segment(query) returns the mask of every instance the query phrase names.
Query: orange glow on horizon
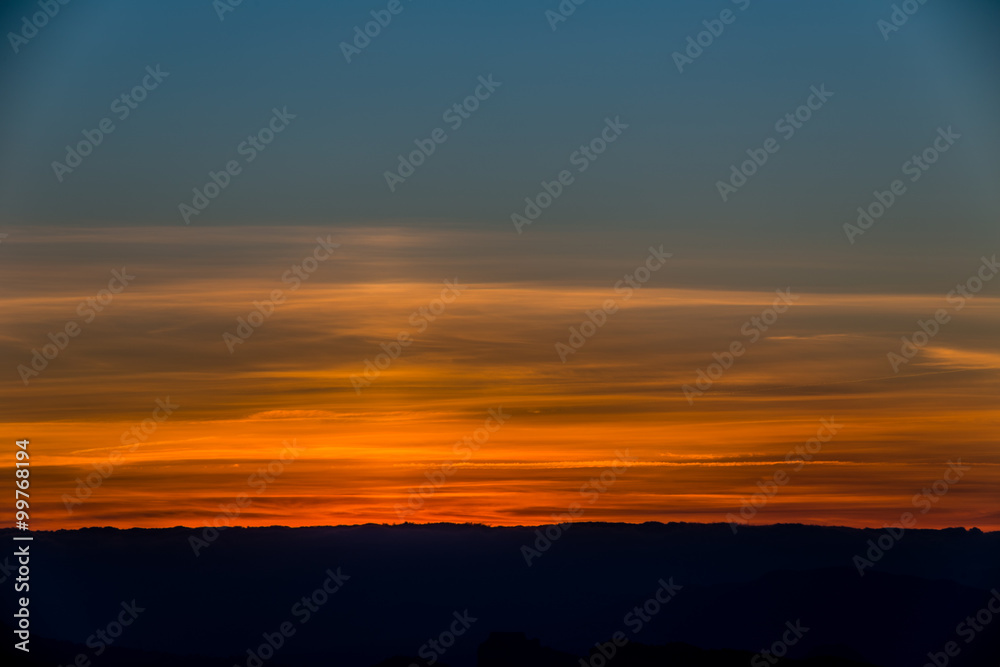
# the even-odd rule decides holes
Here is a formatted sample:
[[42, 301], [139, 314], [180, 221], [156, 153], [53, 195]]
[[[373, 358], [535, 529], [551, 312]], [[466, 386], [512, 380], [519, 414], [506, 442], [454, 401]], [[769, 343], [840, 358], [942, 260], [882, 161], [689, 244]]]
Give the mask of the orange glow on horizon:
[[[435, 240], [397, 231], [344, 232], [343, 253], [293, 292], [280, 279], [288, 265], [308, 252], [316, 232], [299, 234], [284, 252], [289, 257], [260, 268], [251, 262], [220, 273], [207, 259], [232, 241], [218, 230], [159, 231], [130, 229], [121, 243], [134, 250], [162, 234], [182, 248], [205, 248], [189, 267], [171, 270], [151, 249], [128, 267], [139, 277], [25, 388], [12, 368], [0, 387], [17, 420], [7, 423], [9, 433], [31, 440], [33, 528], [202, 526], [244, 492], [253, 501], [231, 520], [234, 525], [314, 525], [448, 521], [508, 525], [552, 523], [575, 502], [584, 509], [579, 521], [724, 521], [782, 470], [789, 478], [750, 519], [751, 524], [789, 522], [880, 527], [913, 510], [919, 529], [958, 526], [1000, 529], [995, 493], [1000, 479], [995, 392], [1000, 357], [989, 350], [985, 331], [995, 330], [1000, 299], [981, 294], [897, 375], [885, 360], [917, 321], [943, 305], [943, 294], [806, 293], [752, 344], [740, 333], [740, 325], [773, 302], [774, 290], [697, 288], [675, 281], [669, 267], [626, 301], [614, 293], [614, 281], [473, 279], [462, 259], [440, 260], [439, 279], [391, 272], [361, 251], [368, 246], [407, 245], [410, 252], [435, 256]], [[61, 271], [54, 255], [43, 273], [44, 293], [3, 297], [14, 364], [22, 364], [75, 314], [77, 304], [97, 289], [108, 266], [94, 266], [92, 284]], [[287, 300], [230, 355], [221, 336], [275, 288], [285, 288]], [[617, 297], [621, 308], [563, 364], [555, 350], [593, 309]], [[705, 393], [689, 403], [681, 389], [737, 339], [748, 348]], [[914, 500], [958, 458], [971, 469], [924, 515]], [[358, 392], [352, 380], [403, 331], [414, 342]], [[410, 319], [457, 276], [467, 289], [422, 329]], [[823, 419], [832, 419], [842, 427], [799, 468], [786, 458], [816, 435]], [[127, 433], [153, 415], [157, 398], [180, 405], [131, 451]], [[592, 486], [624, 451], [635, 460], [591, 503]], [[259, 474], [292, 442], [302, 450], [261, 490]], [[491, 410], [511, 415], [474, 450], [456, 444], [484, 429]], [[635, 256], [618, 261], [621, 275], [646, 254], [641, 245]], [[101, 482], [87, 494], [77, 481], [96, 474]], [[265, 230], [246, 244], [278, 242]], [[440, 466], [458, 461], [446, 476]], [[434, 485], [419, 502], [419, 488]]]

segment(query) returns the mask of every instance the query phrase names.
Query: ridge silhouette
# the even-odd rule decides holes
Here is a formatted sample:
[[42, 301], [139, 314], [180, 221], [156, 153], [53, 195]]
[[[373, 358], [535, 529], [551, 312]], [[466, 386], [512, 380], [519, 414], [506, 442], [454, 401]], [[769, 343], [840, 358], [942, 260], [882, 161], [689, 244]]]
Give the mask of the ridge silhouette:
[[[746, 664], [781, 638], [788, 622], [809, 628], [789, 649], [783, 665], [923, 666], [953, 640], [961, 650], [948, 667], [996, 667], [1000, 655], [1000, 615], [967, 642], [955, 627], [985, 607], [1000, 583], [1000, 534], [961, 529], [910, 530], [861, 575], [851, 560], [884, 532], [880, 530], [794, 525], [744, 527], [734, 535], [728, 524], [634, 524], [574, 523], [529, 568], [519, 548], [536, 540], [536, 528], [450, 524], [228, 529], [196, 557], [186, 539], [199, 531], [190, 528], [134, 529], [95, 528], [33, 533], [31, 587], [32, 655], [15, 652], [9, 641], [0, 652], [4, 664], [71, 665], [78, 654], [86, 654], [94, 667], [184, 665], [188, 667], [247, 666], [247, 650], [257, 647], [284, 622], [292, 621], [296, 630], [262, 666], [281, 667], [333, 664], [345, 667], [422, 667], [435, 657], [434, 667], [588, 664], [596, 648], [619, 634], [628, 639], [606, 666]], [[99, 657], [86, 639], [113, 619], [122, 602], [134, 601], [145, 610]], [[290, 610], [339, 569], [350, 578], [302, 625]], [[661, 581], [676, 583], [681, 588], [639, 627], [630, 613], [656, 595]], [[429, 653], [428, 645], [464, 614], [475, 620], [440, 653]], [[14, 599], [5, 595], [3, 629], [10, 633]]]

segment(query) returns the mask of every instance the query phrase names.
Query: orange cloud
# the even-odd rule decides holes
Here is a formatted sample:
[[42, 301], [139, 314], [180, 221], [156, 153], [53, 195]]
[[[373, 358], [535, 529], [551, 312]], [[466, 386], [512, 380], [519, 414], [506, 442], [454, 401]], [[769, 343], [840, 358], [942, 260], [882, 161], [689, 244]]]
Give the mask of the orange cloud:
[[[690, 276], [725, 270], [678, 256], [626, 301], [612, 287], [643, 260], [650, 241], [608, 251], [588, 264], [582, 251], [536, 233], [527, 249], [487, 233], [346, 229], [334, 233], [343, 250], [294, 291], [280, 280], [284, 271], [311, 251], [318, 229], [132, 229], [80, 231], [62, 241], [26, 232], [8, 239], [24, 250], [0, 268], [21, 290], [0, 299], [8, 319], [0, 344], [11, 362], [0, 393], [17, 418], [8, 430], [31, 443], [35, 527], [201, 525], [248, 488], [255, 502], [236, 521], [244, 525], [302, 525], [401, 521], [397, 507], [428, 481], [427, 471], [454, 461], [453, 472], [407, 520], [542, 524], [583, 498], [586, 520], [721, 521], [778, 470], [790, 470], [787, 455], [813, 438], [821, 419], [833, 416], [844, 428], [799, 469], [753, 520], [877, 526], [894, 521], [955, 457], [973, 465], [970, 473], [920, 519], [920, 526], [1000, 526], [986, 508], [995, 503], [1000, 461], [995, 445], [997, 355], [988, 351], [998, 315], [997, 299], [980, 294], [899, 374], [885, 360], [918, 320], [941, 306], [941, 294], [799, 292], [801, 298], [757, 339], [704, 394], [690, 405], [680, 389], [742, 335], [741, 325], [773, 302], [775, 286], [757, 278], [749, 289], [694, 284]], [[76, 315], [76, 304], [101, 288], [108, 270], [125, 266], [138, 277], [26, 387], [14, 369]], [[590, 310], [616, 297], [621, 308], [564, 364], [554, 350]], [[287, 298], [231, 355], [221, 336], [274, 289], [285, 289]], [[350, 381], [403, 330], [414, 341], [359, 394]], [[304, 450], [259, 495], [247, 480], [293, 440]], [[637, 460], [591, 505], [580, 488], [611, 466], [619, 449]], [[422, 329], [410, 317], [440, 294], [443, 280], [456, 278], [468, 288]], [[181, 407], [131, 450], [122, 437], [152, 415], [156, 399], [168, 397]], [[456, 445], [481, 429], [488, 410], [502, 407], [512, 417], [465, 460]], [[457, 249], [496, 242], [496, 261], [475, 263]], [[507, 268], [513, 260], [523, 263], [522, 278]]]

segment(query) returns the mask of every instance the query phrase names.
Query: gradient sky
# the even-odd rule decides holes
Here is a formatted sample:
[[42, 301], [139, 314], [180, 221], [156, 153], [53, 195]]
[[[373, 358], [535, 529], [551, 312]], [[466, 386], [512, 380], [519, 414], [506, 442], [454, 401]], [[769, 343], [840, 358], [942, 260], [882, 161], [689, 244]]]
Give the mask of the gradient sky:
[[[499, 405], [513, 417], [408, 520], [543, 524], [581, 498], [580, 488], [626, 449], [638, 460], [584, 513], [587, 520], [721, 521], [779, 469], [791, 480], [752, 520], [874, 526], [895, 522], [958, 456], [972, 468], [917, 525], [998, 528], [997, 382], [998, 280], [987, 284], [898, 375], [885, 356], [938, 308], [950, 308], [944, 296], [998, 250], [1000, 10], [988, 2], [927, 3], [886, 41], [875, 24], [892, 13], [891, 2], [740, 2], [587, 2], [553, 32], [544, 16], [556, 1], [411, 3], [349, 64], [338, 46], [386, 3], [244, 2], [220, 21], [210, 2], [68, 4], [15, 54], [6, 39], [0, 53], [0, 257], [5, 433], [32, 440], [36, 527], [201, 525], [248, 488], [247, 478], [294, 440], [304, 451], [235, 521], [243, 525], [396, 522], [410, 491]], [[502, 85], [406, 182], [390, 193], [382, 174], [443, 122], [442, 113], [490, 74]], [[962, 136], [869, 231], [849, 244], [842, 227], [901, 175], [901, 165], [949, 126]], [[177, 207], [236, 155], [238, 144], [267, 123], [275, 106], [297, 117], [189, 226]], [[727, 203], [715, 184], [775, 132], [774, 123], [823, 85], [835, 95]], [[630, 127], [521, 235], [509, 218], [570, 163], [570, 154], [599, 134], [608, 116]], [[674, 256], [564, 365], [553, 348], [660, 245]], [[157, 65], [171, 74], [61, 183], [50, 164], [108, 115], [111, 102]], [[689, 404], [681, 391], [786, 287], [800, 298], [704, 396]], [[182, 406], [70, 515], [61, 502], [166, 395]], [[231, 355], [221, 336], [276, 288], [289, 298]], [[26, 387], [16, 369], [72, 319], [83, 331]], [[682, 74], [670, 56], [727, 7], [738, 17]], [[359, 396], [350, 380], [402, 330], [416, 341]], [[280, 277], [327, 235], [341, 247], [293, 292]], [[89, 324], [76, 311], [124, 266], [137, 279]], [[408, 318], [456, 277], [468, 289], [421, 333]], [[844, 428], [798, 472], [783, 459], [833, 416]], [[0, 10], [0, 28], [16, 31], [35, 4], [13, 1]]]

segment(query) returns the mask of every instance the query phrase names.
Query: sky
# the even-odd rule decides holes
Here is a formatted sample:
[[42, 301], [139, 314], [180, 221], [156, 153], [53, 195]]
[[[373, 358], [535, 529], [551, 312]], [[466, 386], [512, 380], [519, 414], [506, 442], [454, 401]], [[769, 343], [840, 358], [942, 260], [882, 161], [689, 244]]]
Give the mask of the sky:
[[[926, 3], [892, 31], [892, 2], [585, 2], [561, 22], [556, 1], [399, 3], [323, 2], [244, 2], [222, 13], [209, 1], [156, 4], [118, 2], [68, 3], [27, 39], [22, 18], [40, 12], [36, 3], [10, 2], [1, 10], [0, 227], [4, 431], [31, 440], [36, 528], [199, 526], [224, 519], [241, 526], [466, 521], [504, 525], [548, 523], [578, 505], [581, 521], [714, 521], [788, 522], [881, 527], [912, 511], [920, 527], [998, 527], [997, 378], [997, 194], [1000, 96], [996, 34], [1000, 10], [988, 2]], [[374, 13], [389, 20], [367, 44], [347, 48]], [[410, 172], [398, 163], [421, 146], [434, 147]], [[904, 358], [901, 337], [920, 341], [921, 322], [933, 332]], [[82, 141], [97, 144], [75, 164], [66, 155]], [[365, 375], [386, 348], [398, 358]], [[858, 227], [859, 208], [883, 214]], [[212, 176], [225, 187], [200, 201]]]

